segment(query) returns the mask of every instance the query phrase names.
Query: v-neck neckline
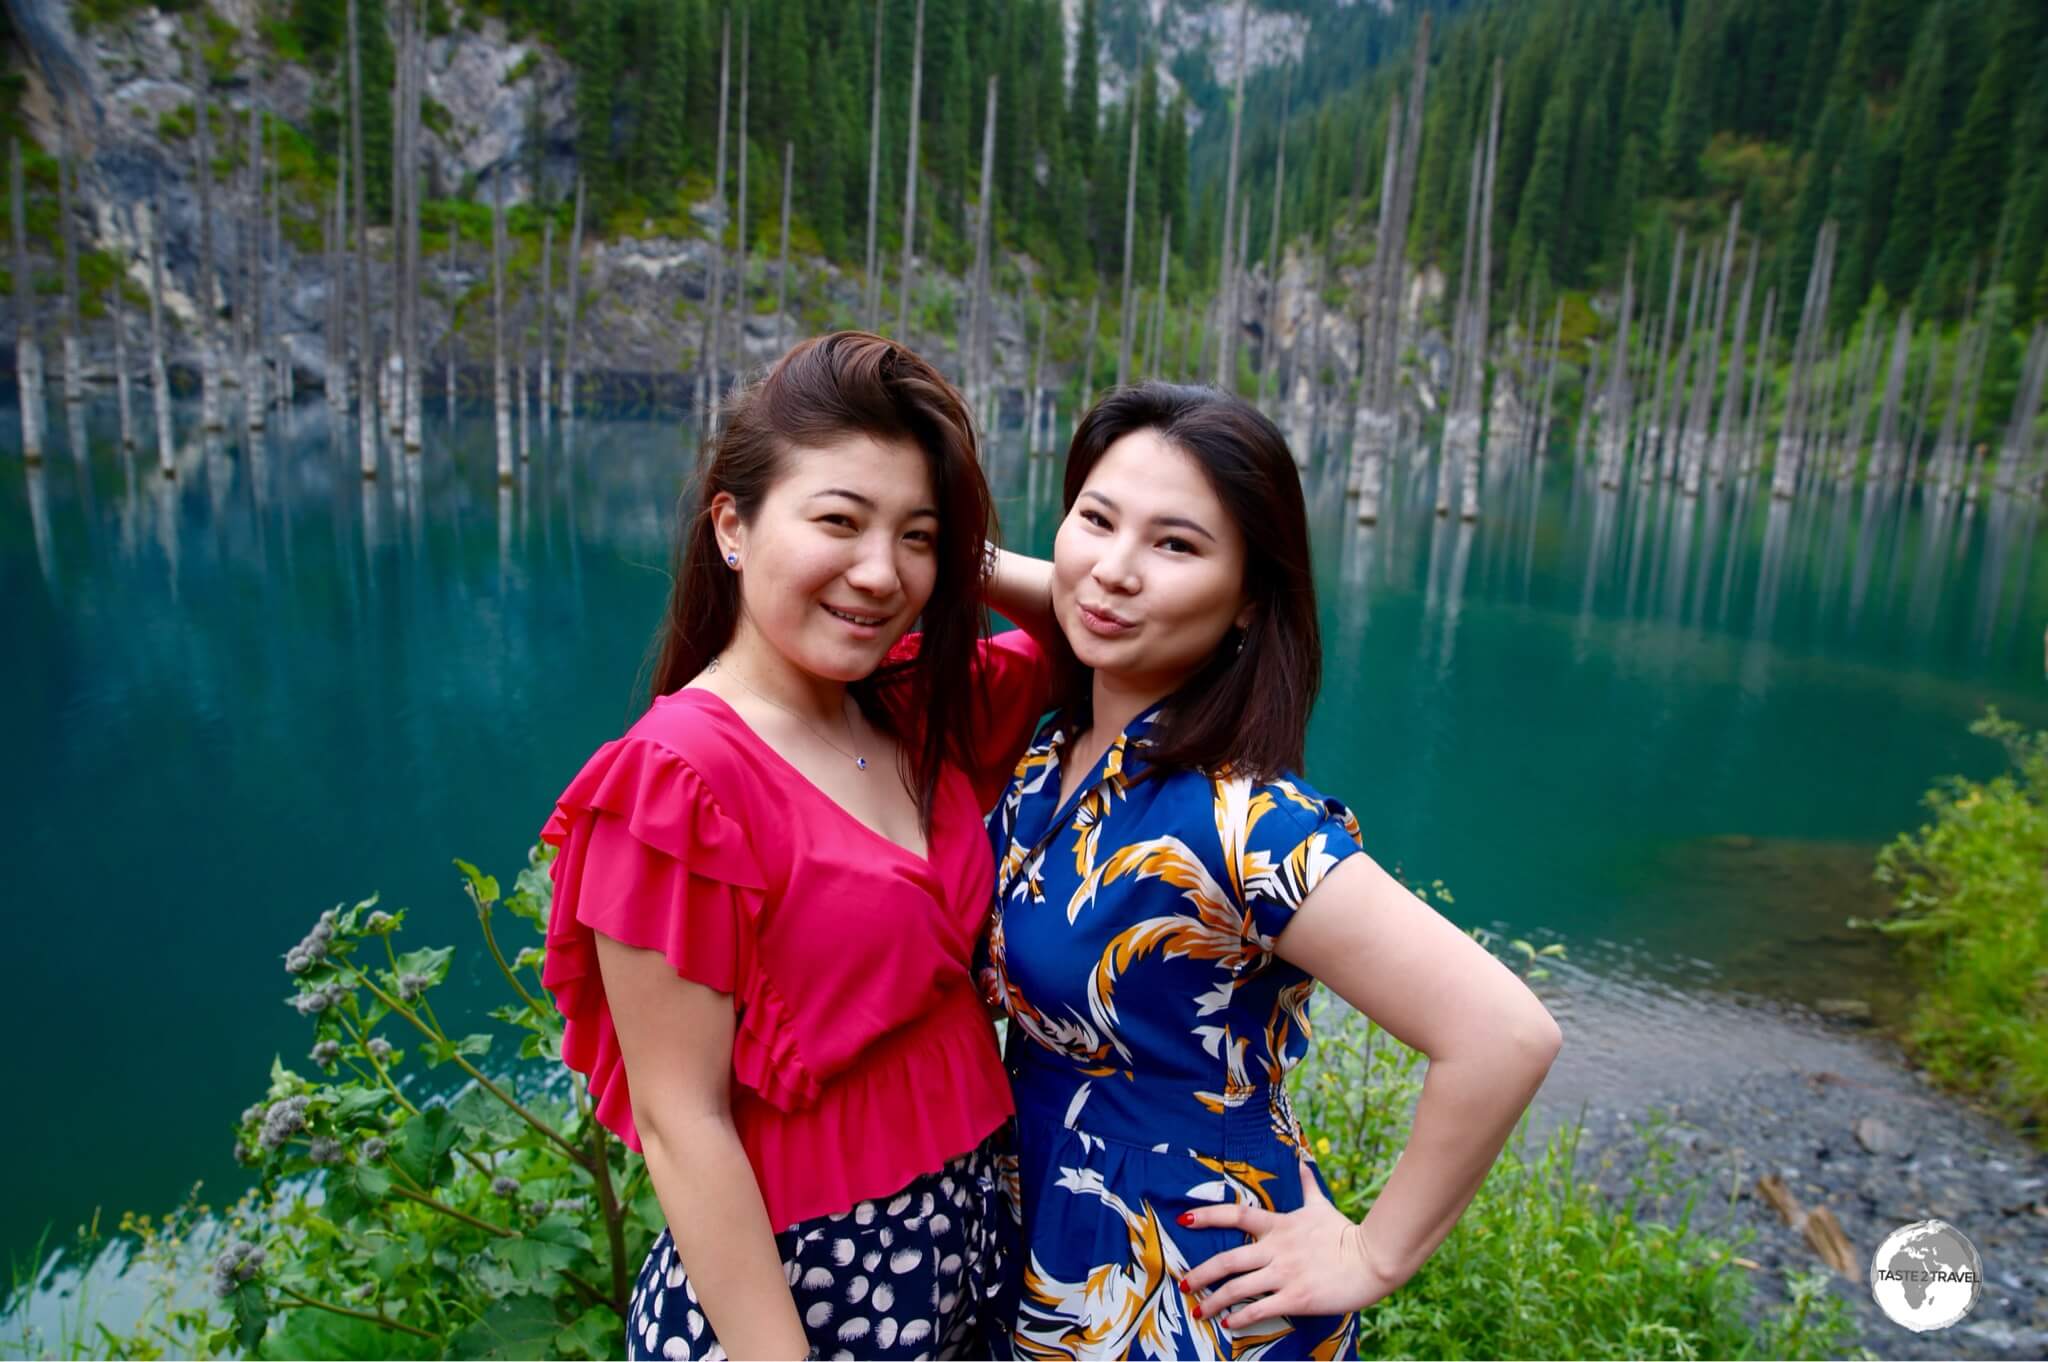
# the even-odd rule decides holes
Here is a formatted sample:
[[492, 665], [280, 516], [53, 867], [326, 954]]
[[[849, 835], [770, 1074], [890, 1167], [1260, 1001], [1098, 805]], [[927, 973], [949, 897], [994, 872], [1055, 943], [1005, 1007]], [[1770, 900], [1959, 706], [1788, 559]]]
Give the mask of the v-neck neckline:
[[1060, 796], [1062, 753], [1070, 749], [1071, 739], [1064, 729], [1056, 730], [1048, 746], [1048, 755], [1052, 768], [1050, 773], [1055, 803], [1052, 817], [1046, 826], [1048, 831], [1060, 827], [1068, 820], [1079, 803], [1107, 779], [1106, 766], [1112, 753], [1122, 750], [1124, 757], [1123, 769], [1129, 771], [1130, 750], [1146, 740], [1140, 729], [1149, 729], [1161, 705], [1155, 702], [1132, 718], [1091, 764], [1081, 780], [1068, 795]]
[[814, 797], [834, 810], [847, 822], [875, 841], [916, 862], [927, 871], [933, 871], [931, 857], [933, 834], [926, 833], [924, 850], [920, 852], [904, 845], [859, 817], [827, 793], [799, 768], [785, 757], [750, 724], [727, 699], [706, 687], [683, 687], [673, 695], [700, 694], [717, 703], [761, 750]]

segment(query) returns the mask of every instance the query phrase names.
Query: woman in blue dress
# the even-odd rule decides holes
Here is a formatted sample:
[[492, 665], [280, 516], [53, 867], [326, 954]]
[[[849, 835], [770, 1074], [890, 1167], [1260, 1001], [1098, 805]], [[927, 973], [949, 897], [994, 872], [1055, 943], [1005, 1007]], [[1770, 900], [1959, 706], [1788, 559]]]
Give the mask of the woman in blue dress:
[[[1299, 775], [1321, 661], [1306, 519], [1297, 472], [1279, 431], [1247, 404], [1212, 390], [1149, 384], [1113, 392], [1084, 417], [1070, 449], [1051, 573], [1052, 608], [1074, 655], [1056, 704], [989, 823], [998, 866], [990, 980], [1011, 1020], [1007, 1059], [1020, 1120], [1018, 1193], [1028, 1252], [1014, 1345], [1024, 1357], [1335, 1357], [1355, 1352], [1358, 1312], [1406, 1282], [1457, 1222], [1561, 1044], [1556, 1023], [1517, 977], [1372, 863], [1352, 814]], [[1318, 980], [1431, 1060], [1408, 1147], [1363, 1223], [1352, 1223], [1326, 1200], [1284, 1084], [1307, 1048], [1307, 1002]]]

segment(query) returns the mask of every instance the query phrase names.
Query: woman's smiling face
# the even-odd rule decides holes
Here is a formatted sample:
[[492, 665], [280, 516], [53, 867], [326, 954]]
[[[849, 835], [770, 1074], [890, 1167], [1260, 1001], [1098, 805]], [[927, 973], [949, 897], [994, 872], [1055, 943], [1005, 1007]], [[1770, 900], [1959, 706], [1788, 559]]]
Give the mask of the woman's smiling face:
[[1078, 660], [1121, 689], [1159, 698], [1172, 692], [1213, 654], [1233, 627], [1243, 627], [1251, 615], [1244, 586], [1246, 552], [1242, 534], [1196, 460], [1149, 428], [1118, 438], [1097, 460], [1058, 531], [1054, 546], [1053, 604], [1056, 617]]
[[768, 646], [797, 668], [822, 678], [850, 682], [870, 675], [917, 618], [934, 590], [939, 519], [926, 456], [913, 442], [856, 435], [828, 446], [788, 451], [782, 473], [764, 496], [751, 523], [743, 522], [728, 493], [713, 502], [721, 552], [737, 555], [743, 614]]

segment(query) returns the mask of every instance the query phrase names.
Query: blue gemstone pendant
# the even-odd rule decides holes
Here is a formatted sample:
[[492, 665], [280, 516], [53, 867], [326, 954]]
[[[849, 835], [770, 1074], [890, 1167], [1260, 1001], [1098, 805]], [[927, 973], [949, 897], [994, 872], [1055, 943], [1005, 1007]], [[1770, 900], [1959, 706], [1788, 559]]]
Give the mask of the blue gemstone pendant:
[[856, 756], [856, 762], [857, 768], [861, 770], [866, 770], [868, 764], [865, 757]]

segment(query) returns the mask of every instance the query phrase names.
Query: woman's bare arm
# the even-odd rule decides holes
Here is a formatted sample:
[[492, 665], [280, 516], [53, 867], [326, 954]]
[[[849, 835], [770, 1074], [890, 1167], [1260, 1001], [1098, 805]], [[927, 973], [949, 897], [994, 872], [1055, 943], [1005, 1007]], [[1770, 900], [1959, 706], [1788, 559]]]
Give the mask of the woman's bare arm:
[[1256, 1294], [1271, 1293], [1232, 1312], [1225, 1322], [1234, 1327], [1285, 1314], [1337, 1313], [1364, 1308], [1404, 1284], [1440, 1245], [1475, 1194], [1562, 1045], [1558, 1025], [1522, 981], [1471, 938], [1360, 854], [1339, 863], [1310, 895], [1276, 942], [1277, 954], [1311, 973], [1394, 1036], [1430, 1059], [1408, 1142], [1381, 1194], [1356, 1226], [1321, 1197], [1304, 1167], [1305, 1207], [1286, 1216], [1234, 1205], [1191, 1212], [1192, 1225], [1238, 1227], [1259, 1237], [1255, 1243], [1217, 1255], [1188, 1275], [1195, 1290], [1224, 1282], [1201, 1306], [1210, 1316]]
[[1051, 602], [1052, 563], [999, 548], [990, 543], [986, 550], [994, 555], [994, 567], [986, 578], [984, 595], [988, 605], [1028, 633], [1049, 656], [1058, 656], [1067, 646], [1054, 617]]
[[633, 1109], [651, 1179], [685, 1270], [720, 1343], [735, 1358], [802, 1358], [810, 1347], [788, 1286], [764, 1201], [732, 1121], [728, 1091], [735, 1020], [732, 997], [680, 977], [660, 952], [637, 949], [598, 934], [599, 967], [631, 1083]]

